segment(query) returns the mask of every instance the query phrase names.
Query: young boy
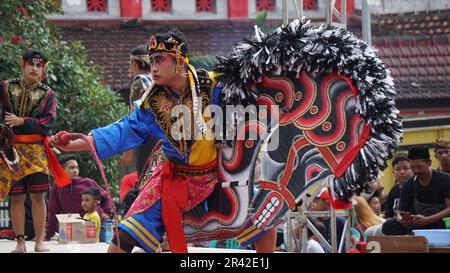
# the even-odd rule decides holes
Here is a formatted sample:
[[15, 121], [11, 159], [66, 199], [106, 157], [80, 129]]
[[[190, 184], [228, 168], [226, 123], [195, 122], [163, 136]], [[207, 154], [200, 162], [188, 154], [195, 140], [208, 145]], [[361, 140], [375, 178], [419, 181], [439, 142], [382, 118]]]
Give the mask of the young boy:
[[101, 222], [100, 217], [96, 210], [96, 207], [99, 202], [101, 196], [99, 190], [95, 188], [89, 188], [82, 192], [82, 206], [86, 213], [83, 217], [84, 220], [87, 220], [95, 223], [96, 231], [96, 241], [99, 242], [99, 237], [101, 226]]
[[390, 191], [387, 198], [386, 203], [386, 209], [384, 213], [384, 218], [386, 219], [394, 217], [397, 211], [398, 206], [400, 198], [401, 188], [407, 180], [413, 176], [414, 174], [411, 168], [410, 162], [407, 154], [403, 153], [398, 153], [394, 158], [392, 162], [393, 172], [395, 179], [395, 183], [393, 187]]

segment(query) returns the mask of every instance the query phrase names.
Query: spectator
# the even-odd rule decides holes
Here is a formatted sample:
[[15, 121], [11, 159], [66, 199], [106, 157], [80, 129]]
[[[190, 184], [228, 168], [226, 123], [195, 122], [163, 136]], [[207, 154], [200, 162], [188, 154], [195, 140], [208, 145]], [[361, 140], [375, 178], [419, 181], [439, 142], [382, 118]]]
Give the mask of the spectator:
[[[308, 228], [307, 234], [308, 238], [306, 249], [305, 253], [326, 253], [320, 244], [318, 239], [314, 233]], [[325, 227], [323, 223], [313, 218], [309, 218], [309, 219], [313, 225], [322, 236], [325, 234]]]
[[[89, 188], [97, 188], [100, 192], [101, 196], [100, 201], [100, 205], [96, 209], [102, 220], [103, 221], [113, 216], [113, 203], [108, 196], [106, 191], [102, 188], [94, 181], [88, 178], [79, 177], [79, 172], [78, 163], [74, 154], [68, 154], [61, 156], [59, 160], [66, 173], [71, 177], [72, 183], [64, 187], [59, 187], [55, 184], [52, 185], [49, 198], [48, 220], [45, 239], [49, 241], [58, 229], [58, 222], [55, 214], [79, 213], [81, 217], [85, 215], [84, 210], [80, 201], [81, 197], [83, 191]], [[99, 241], [103, 241], [102, 234]]]
[[376, 194], [380, 204], [380, 210], [383, 211], [385, 210], [386, 206], [385, 202], [386, 198], [385, 194], [384, 193], [384, 186], [380, 179], [378, 179], [376, 180], [370, 184], [370, 192], [373, 193], [373, 192], [377, 192], [377, 194]]
[[354, 206], [357, 223], [354, 228], [359, 234], [359, 238], [361, 242], [365, 240], [364, 235], [367, 229], [373, 226], [379, 225], [383, 223], [383, 219], [377, 216], [371, 208], [368, 203], [363, 197], [357, 196], [355, 199], [356, 203]]
[[435, 158], [439, 161], [440, 165], [439, 169], [438, 170], [446, 173], [450, 173], [450, 139], [441, 138], [435, 141]]
[[101, 227], [101, 222], [100, 217], [96, 209], [100, 200], [101, 196], [100, 191], [96, 188], [88, 188], [82, 192], [81, 200], [82, 202], [82, 206], [85, 212], [83, 219], [91, 222], [95, 223], [96, 233], [96, 241], [99, 242], [99, 238]]
[[428, 148], [414, 147], [408, 151], [408, 157], [415, 176], [412, 177], [402, 186], [401, 191], [399, 207], [399, 218], [387, 220], [383, 225], [382, 230], [385, 235], [402, 235], [411, 234], [413, 229], [438, 229], [444, 227], [442, 219], [446, 217], [450, 214], [450, 175], [436, 170], [431, 170], [431, 162]]
[[393, 187], [390, 191], [387, 198], [386, 203], [386, 208], [384, 214], [384, 218], [386, 219], [394, 217], [397, 211], [400, 198], [400, 194], [401, 188], [407, 180], [411, 178], [415, 174], [413, 174], [409, 160], [407, 154], [403, 153], [398, 153], [394, 158], [392, 162], [393, 172], [395, 180], [395, 183]]
[[367, 194], [368, 193], [363, 194], [364, 199], [365, 199], [374, 213], [378, 216], [381, 214], [381, 204], [379, 198], [380, 193], [378, 191], [374, 191], [374, 192]]
[[[331, 208], [330, 203], [330, 199], [331, 197], [328, 191], [325, 187], [318, 196], [314, 200], [310, 208], [311, 211], [330, 211]], [[330, 217], [320, 217], [316, 219], [323, 223], [325, 227], [324, 237], [331, 245], [331, 235], [332, 231], [331, 230]], [[339, 245], [343, 232], [346, 220], [345, 217], [338, 216], [336, 219], [336, 227], [338, 246], [339, 250]]]
[[[292, 211], [298, 213], [296, 217], [290, 219], [291, 231], [292, 233], [290, 237], [288, 235], [288, 223], [286, 220], [284, 224], [283, 243], [281, 246], [281, 251], [288, 251], [293, 250], [293, 252], [300, 252], [302, 241], [301, 235], [303, 227], [307, 223], [302, 219], [307, 219], [301, 215], [303, 210], [302, 208], [303, 200], [304, 199], [300, 199], [297, 203], [295, 209]], [[292, 244], [292, 249], [289, 249], [289, 244]], [[309, 198], [310, 196], [307, 192], [306, 196]]]

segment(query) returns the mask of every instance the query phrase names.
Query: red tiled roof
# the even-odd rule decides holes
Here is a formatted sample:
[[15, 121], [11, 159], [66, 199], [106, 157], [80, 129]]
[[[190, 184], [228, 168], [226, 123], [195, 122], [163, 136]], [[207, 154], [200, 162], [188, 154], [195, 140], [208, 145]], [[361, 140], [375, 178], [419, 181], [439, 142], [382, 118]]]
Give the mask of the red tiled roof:
[[175, 29], [181, 31], [186, 37], [188, 44], [193, 55], [222, 55], [228, 53], [237, 41], [254, 33], [254, 21], [228, 21], [206, 21], [196, 22], [189, 21], [181, 22], [177, 21], [167, 22], [157, 21], [159, 22], [141, 22], [133, 25], [133, 21], [126, 24], [121, 24], [116, 21], [105, 22], [56, 22], [64, 31], [63, 39], [68, 41], [81, 40], [87, 49], [89, 59], [102, 67], [105, 78], [105, 82], [116, 89], [125, 88], [129, 85], [128, 68], [129, 53], [131, 49], [140, 44], [146, 43], [150, 35], [156, 33]]
[[[64, 29], [64, 39], [69, 41], [80, 40], [85, 44], [90, 59], [102, 67], [106, 83], [117, 89], [128, 88], [130, 80], [128, 76], [128, 55], [130, 50], [137, 45], [145, 43], [151, 34], [176, 29], [183, 32], [194, 55], [222, 55], [228, 53], [237, 41], [254, 33], [255, 20], [170, 21], [148, 21], [140, 22], [132, 21], [127, 23], [115, 21], [102, 21], [56, 22]], [[387, 32], [387, 35], [374, 35], [373, 44], [379, 49], [379, 55], [391, 70], [396, 86], [399, 99], [430, 98], [450, 98], [450, 33], [443, 35], [425, 35], [401, 36], [397, 33]], [[349, 29], [359, 35], [358, 18], [349, 19]], [[393, 17], [387, 16], [385, 26], [393, 24], [403, 16]], [[280, 22], [269, 21], [267, 25], [273, 25]], [[438, 14], [450, 14], [446, 11]], [[377, 29], [374, 33], [382, 33]], [[374, 23], [371, 30], [375, 30]]]
[[423, 36], [415, 37], [411, 36], [375, 38], [373, 42], [379, 51], [379, 55], [391, 70], [391, 74], [394, 79], [398, 99], [410, 99], [425, 98], [429, 99], [444, 98], [450, 98], [450, 35], [443, 35], [439, 36]]
[[450, 26], [449, 22], [450, 14], [450, 9], [445, 10], [427, 11], [412, 13], [396, 14], [374, 15], [372, 17], [372, 34], [376, 36], [396, 35], [400, 34], [419, 35], [440, 35], [445, 34], [450, 35]]

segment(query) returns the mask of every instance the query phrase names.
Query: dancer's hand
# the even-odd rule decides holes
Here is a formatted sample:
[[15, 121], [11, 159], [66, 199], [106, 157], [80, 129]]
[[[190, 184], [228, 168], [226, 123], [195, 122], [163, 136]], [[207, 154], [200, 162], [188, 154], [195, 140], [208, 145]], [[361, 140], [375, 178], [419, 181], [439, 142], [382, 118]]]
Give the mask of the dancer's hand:
[[20, 126], [24, 124], [24, 118], [20, 117], [18, 117], [14, 114], [12, 113], [6, 112], [5, 121], [6, 125], [7, 125], [12, 128], [12, 127], [16, 126]]
[[52, 148], [57, 148], [62, 150], [67, 151], [66, 147], [70, 144], [70, 140], [66, 137], [67, 132], [63, 131], [62, 132], [58, 132], [57, 134], [50, 137], [49, 143]]
[[120, 163], [123, 165], [121, 166], [126, 166], [124, 167], [130, 166], [133, 160], [133, 150], [128, 150], [122, 155]]

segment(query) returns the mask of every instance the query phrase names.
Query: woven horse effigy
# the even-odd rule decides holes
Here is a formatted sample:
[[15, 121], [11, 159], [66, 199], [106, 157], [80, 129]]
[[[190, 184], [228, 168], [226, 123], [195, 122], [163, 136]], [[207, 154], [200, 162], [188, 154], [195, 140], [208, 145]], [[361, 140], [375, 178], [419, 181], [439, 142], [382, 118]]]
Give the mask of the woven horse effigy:
[[[308, 187], [319, 181], [327, 180], [334, 200], [348, 201], [352, 196], [366, 188], [386, 166], [386, 161], [390, 156], [390, 151], [398, 145], [402, 136], [402, 127], [394, 100], [395, 94], [393, 82], [388, 69], [377, 56], [374, 49], [348, 31], [331, 26], [314, 26], [303, 20], [297, 20], [266, 34], [257, 29], [255, 36], [238, 44], [230, 55], [220, 58], [216, 70], [219, 74], [216, 90], [216, 103], [225, 109], [227, 105], [255, 106], [266, 110], [258, 112], [258, 120], [246, 120], [238, 130], [237, 136], [255, 130], [257, 137], [228, 141], [228, 147], [223, 149], [220, 158], [220, 174], [223, 181], [206, 201], [184, 215], [184, 231], [190, 241], [237, 237], [241, 243], [251, 243], [280, 221], [285, 214], [305, 195]], [[259, 157], [261, 176], [258, 182], [260, 189], [255, 197], [251, 195], [255, 162]], [[260, 149], [274, 141], [278, 143], [276, 149]], [[275, 120], [271, 111], [277, 111]]]

